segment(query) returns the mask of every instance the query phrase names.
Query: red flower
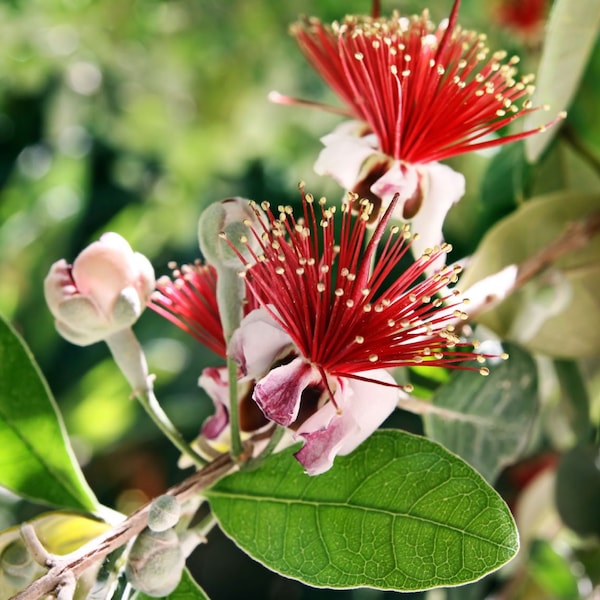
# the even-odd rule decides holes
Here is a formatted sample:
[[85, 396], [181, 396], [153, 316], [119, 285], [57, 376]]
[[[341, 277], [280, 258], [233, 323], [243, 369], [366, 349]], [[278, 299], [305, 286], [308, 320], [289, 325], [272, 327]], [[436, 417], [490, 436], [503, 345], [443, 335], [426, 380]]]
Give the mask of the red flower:
[[329, 27], [314, 17], [292, 26], [292, 32], [309, 61], [346, 105], [349, 115], [366, 122], [377, 138], [382, 153], [395, 159], [414, 164], [429, 163], [467, 152], [518, 140], [536, 133], [539, 129], [489, 140], [489, 135], [498, 131], [516, 119], [534, 110], [529, 99], [532, 77], [526, 76], [516, 80], [518, 57], [507, 58], [506, 52], [500, 51], [489, 54], [484, 35], [463, 29], [456, 24], [460, 1], [455, 0], [449, 19], [435, 27], [425, 10], [421, 16], [402, 17], [395, 12], [390, 19], [364, 16], [347, 16], [341, 23], [335, 22]]
[[[410, 235], [406, 228], [393, 227], [384, 235], [396, 201], [379, 217], [371, 239], [367, 242], [367, 226], [372, 205], [350, 193], [342, 208], [340, 238], [336, 239], [336, 209], [323, 199], [317, 202], [303, 191], [303, 215], [297, 220], [289, 207], [280, 207], [278, 218], [271, 211], [268, 204], [263, 204], [271, 226], [263, 231], [251, 230], [262, 249], [261, 257], [251, 252], [254, 259], [251, 263], [240, 256], [246, 267], [244, 274], [248, 290], [291, 339], [302, 357], [318, 369], [325, 383], [328, 376], [370, 380], [360, 373], [377, 369], [425, 364], [469, 368], [460, 363], [469, 359], [483, 360], [460, 343], [453, 330], [455, 321], [466, 316], [460, 309], [461, 299], [445, 289], [457, 279], [457, 268], [446, 267], [433, 275], [423, 278], [429, 264], [451, 249], [447, 244], [424, 253], [398, 277], [390, 281], [395, 269], [410, 248]], [[436, 297], [441, 291], [443, 298]]]
[[175, 268], [173, 272], [173, 280], [166, 276], [161, 277], [156, 284], [156, 290], [152, 295], [148, 306], [153, 310], [196, 338], [198, 341], [221, 357], [226, 358], [226, 345], [223, 333], [216, 296], [216, 285], [217, 277], [216, 270], [210, 266], [198, 263], [191, 265], [183, 265], [180, 269]]

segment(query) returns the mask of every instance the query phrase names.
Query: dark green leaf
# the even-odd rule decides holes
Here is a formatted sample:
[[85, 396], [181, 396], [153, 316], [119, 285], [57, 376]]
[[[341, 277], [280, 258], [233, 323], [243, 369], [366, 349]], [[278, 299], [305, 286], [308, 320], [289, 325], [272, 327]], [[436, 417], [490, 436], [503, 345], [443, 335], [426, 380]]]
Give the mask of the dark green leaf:
[[[557, 0], [553, 6], [546, 30], [543, 53], [537, 77], [535, 94], [533, 100], [535, 105], [548, 104], [551, 108], [551, 117], [546, 111], [537, 111], [527, 116], [524, 129], [531, 129], [544, 125], [560, 111], [567, 109], [575, 93], [597, 36], [600, 25], [600, 3], [596, 0]], [[527, 159], [533, 163], [539, 158], [558, 130], [556, 126], [542, 133], [530, 137], [525, 140]]]
[[509, 354], [509, 359], [490, 366], [490, 374], [484, 378], [478, 372], [466, 371], [455, 372], [450, 382], [441, 388], [432, 399], [433, 404], [441, 409], [441, 413], [432, 413], [425, 416], [425, 427], [429, 436], [460, 456], [479, 471], [488, 481], [493, 482], [500, 470], [518, 458], [527, 442], [537, 405], [537, 373], [535, 363], [529, 354], [514, 344], [505, 344], [504, 348]]
[[[164, 600], [210, 600], [204, 591], [195, 581], [187, 569], [185, 569], [182, 575], [181, 581], [174, 591], [164, 598]], [[143, 593], [139, 592], [135, 595], [134, 600], [155, 600]]]
[[348, 457], [338, 457], [332, 470], [316, 477], [309, 477], [289, 452], [274, 455], [257, 471], [236, 473], [222, 480], [206, 493], [214, 513], [225, 533], [252, 557], [275, 571], [317, 587], [342, 588], [367, 587], [405, 591], [461, 584], [475, 580], [499, 567], [513, 557], [518, 548], [518, 536], [508, 508], [497, 494], [471, 467], [436, 443], [401, 431], [382, 430], [377, 432]]
[[92, 511], [97, 507], [97, 501], [85, 481], [70, 447], [62, 421], [50, 392], [31, 354], [20, 337], [4, 320], [0, 319], [0, 484], [19, 495], [53, 505]]

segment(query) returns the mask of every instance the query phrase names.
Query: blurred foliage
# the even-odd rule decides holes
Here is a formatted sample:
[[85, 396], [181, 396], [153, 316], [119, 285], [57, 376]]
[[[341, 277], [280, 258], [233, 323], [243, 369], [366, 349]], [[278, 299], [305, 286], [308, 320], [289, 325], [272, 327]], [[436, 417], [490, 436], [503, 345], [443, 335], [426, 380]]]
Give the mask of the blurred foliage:
[[[337, 198], [342, 192], [330, 181], [316, 176], [311, 169], [320, 147], [319, 137], [330, 131], [340, 118], [322, 112], [270, 105], [266, 96], [272, 88], [291, 95], [334, 104], [335, 100], [304, 61], [286, 29], [300, 14], [314, 14], [326, 21], [371, 9], [368, 0], [227, 0], [13, 0], [0, 3], [0, 311], [21, 332], [34, 353], [65, 416], [67, 428], [91, 486], [101, 501], [126, 512], [183, 477], [174, 467], [178, 456], [135, 404], [127, 402], [128, 388], [101, 343], [81, 351], [58, 337], [43, 299], [42, 282], [51, 264], [62, 256], [70, 260], [88, 243], [107, 230], [117, 231], [152, 260], [158, 275], [168, 273], [167, 261], [187, 262], [197, 258], [196, 221], [204, 205], [232, 194], [280, 203], [297, 202], [297, 182], [307, 181], [307, 190]], [[459, 257], [472, 253], [489, 228], [533, 196], [567, 188], [585, 192], [597, 190], [600, 159], [600, 48], [595, 47], [563, 133], [538, 165], [526, 165], [521, 145], [454, 158], [451, 165], [466, 175], [468, 192], [446, 219], [445, 233]], [[157, 376], [157, 396], [186, 437], [193, 437], [213, 406], [195, 384], [202, 367], [216, 359], [170, 324], [149, 311], [135, 327]], [[270, 573], [233, 548], [218, 532], [192, 556], [190, 567], [214, 600], [242, 597], [379, 599], [397, 594], [361, 590], [335, 592], [309, 589]], [[600, 584], [598, 553], [577, 541], [564, 557], [552, 545], [555, 521], [551, 520], [549, 541], [522, 550], [530, 556], [530, 570], [518, 566], [522, 586], [509, 598], [575, 597], [573, 572], [582, 590]], [[490, 48], [503, 47], [522, 56], [523, 69], [536, 71], [541, 49], [539, 40], [499, 26], [494, 20], [497, 4], [464, 0], [459, 21], [466, 27], [487, 31]], [[539, 391], [546, 398], [545, 415], [558, 415], [550, 432], [540, 430], [531, 440], [531, 454], [549, 449], [565, 450], [573, 440], [557, 430], [569, 420], [561, 411], [555, 388]], [[38, 509], [7, 494], [0, 496], [0, 526], [29, 518]], [[600, 384], [596, 361], [589, 360], [583, 365], [597, 428]], [[419, 12], [424, 2], [382, 0], [382, 11]], [[434, 21], [449, 15], [451, 0], [427, 2]], [[504, 480], [507, 495], [521, 493], [525, 480], [508, 472]], [[472, 588], [473, 599], [505, 583], [494, 578]]]

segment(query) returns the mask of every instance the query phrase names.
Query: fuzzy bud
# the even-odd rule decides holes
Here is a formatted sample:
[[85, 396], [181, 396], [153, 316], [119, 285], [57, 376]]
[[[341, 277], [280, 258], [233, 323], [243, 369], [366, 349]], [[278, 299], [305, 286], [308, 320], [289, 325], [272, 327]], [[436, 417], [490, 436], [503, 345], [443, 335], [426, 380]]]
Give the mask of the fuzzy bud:
[[247, 239], [250, 230], [248, 224], [256, 225], [257, 217], [248, 200], [240, 197], [232, 197], [209, 205], [201, 214], [198, 225], [198, 236], [201, 250], [207, 261], [218, 269], [226, 268], [236, 270], [240, 268], [242, 263], [231, 245], [235, 247], [242, 254], [248, 254], [245, 244], [242, 240]]
[[47, 305], [55, 318], [56, 328], [63, 337], [76, 345], [85, 346], [105, 339], [115, 333], [128, 328], [135, 323], [143, 311], [155, 285], [154, 269], [146, 257], [132, 250], [126, 240], [116, 233], [107, 233], [83, 250], [70, 266], [63, 258], [53, 264], [45, 281], [44, 288]]
[[23, 542], [19, 539], [14, 541], [7, 546], [3, 551], [0, 558], [0, 567], [7, 582], [17, 589], [21, 589], [30, 583], [33, 579], [36, 572], [37, 566], [36, 562]]
[[181, 507], [179, 501], [172, 495], [164, 494], [154, 500], [150, 508], [148, 519], [148, 528], [155, 532], [162, 532], [172, 528], [177, 524], [181, 515]]
[[135, 589], [151, 597], [161, 598], [168, 595], [175, 590], [180, 581], [185, 562], [178, 536], [172, 528], [158, 533], [145, 528], [137, 537], [131, 549], [125, 571], [127, 579]]

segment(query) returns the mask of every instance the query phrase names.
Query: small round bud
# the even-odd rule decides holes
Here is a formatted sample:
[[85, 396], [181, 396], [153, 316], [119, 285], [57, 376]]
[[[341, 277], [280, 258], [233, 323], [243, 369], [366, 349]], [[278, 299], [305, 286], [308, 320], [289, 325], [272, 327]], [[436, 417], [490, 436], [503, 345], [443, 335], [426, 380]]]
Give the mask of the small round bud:
[[105, 339], [109, 336], [133, 325], [142, 313], [155, 286], [154, 270], [146, 257], [132, 250], [126, 240], [116, 233], [106, 233], [98, 241], [91, 244], [81, 252], [71, 266], [63, 258], [53, 264], [44, 282], [44, 291], [47, 304], [54, 318], [57, 329], [63, 337], [74, 344], [85, 346]]
[[181, 513], [181, 506], [177, 499], [173, 496], [165, 494], [155, 499], [152, 503], [148, 518], [148, 527], [155, 532], [162, 532], [175, 526], [179, 520]]
[[161, 598], [173, 592], [179, 583], [185, 563], [178, 536], [172, 528], [158, 533], [145, 528], [138, 536], [131, 549], [125, 571], [127, 579], [135, 589], [151, 597]]
[[35, 561], [23, 542], [19, 538], [6, 546], [1, 555], [0, 560], [0, 565], [5, 578], [8, 583], [18, 589], [25, 587], [33, 580], [37, 566]]
[[248, 200], [240, 197], [233, 197], [212, 204], [203, 211], [198, 224], [198, 235], [200, 248], [209, 263], [217, 268], [238, 269], [243, 265], [235, 250], [246, 257], [248, 253], [245, 245], [252, 242], [249, 226], [256, 226], [258, 219], [255, 210], [251, 206]]

